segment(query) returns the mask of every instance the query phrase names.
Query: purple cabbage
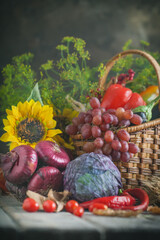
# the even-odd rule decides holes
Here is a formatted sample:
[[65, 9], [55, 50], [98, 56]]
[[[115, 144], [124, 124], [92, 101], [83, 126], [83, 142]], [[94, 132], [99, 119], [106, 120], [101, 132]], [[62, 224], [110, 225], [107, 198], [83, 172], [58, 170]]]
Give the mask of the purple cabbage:
[[87, 153], [82, 155], [78, 157], [74, 160], [69, 163], [68, 164], [64, 173], [64, 189], [69, 191], [74, 199], [80, 202], [88, 201], [99, 197], [110, 196], [118, 195], [119, 189], [122, 188], [121, 175], [118, 169], [115, 165], [110, 159], [110, 158], [104, 155], [100, 154], [96, 154], [92, 152], [93, 153]]

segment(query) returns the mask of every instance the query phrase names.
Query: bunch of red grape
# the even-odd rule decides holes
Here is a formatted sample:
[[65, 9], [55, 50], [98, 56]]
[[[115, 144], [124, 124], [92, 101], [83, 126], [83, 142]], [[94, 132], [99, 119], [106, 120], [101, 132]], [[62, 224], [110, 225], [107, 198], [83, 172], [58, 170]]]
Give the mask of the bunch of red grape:
[[142, 119], [138, 114], [134, 114], [132, 110], [125, 110], [124, 108], [120, 107], [116, 109], [112, 109], [106, 110], [100, 107], [100, 102], [98, 98], [92, 97], [90, 100], [90, 104], [91, 108], [86, 112], [80, 112], [78, 116], [72, 119], [72, 124], [68, 125], [65, 130], [67, 134], [71, 135], [75, 135], [79, 133], [82, 135], [83, 139], [87, 139], [87, 141], [83, 147], [83, 151], [87, 153], [93, 152], [106, 155], [110, 157], [114, 161], [119, 161], [128, 162], [131, 156], [139, 151], [139, 149], [137, 145], [129, 141], [130, 137], [129, 133], [123, 128], [132, 125], [130, 124], [138, 125], [142, 123]]

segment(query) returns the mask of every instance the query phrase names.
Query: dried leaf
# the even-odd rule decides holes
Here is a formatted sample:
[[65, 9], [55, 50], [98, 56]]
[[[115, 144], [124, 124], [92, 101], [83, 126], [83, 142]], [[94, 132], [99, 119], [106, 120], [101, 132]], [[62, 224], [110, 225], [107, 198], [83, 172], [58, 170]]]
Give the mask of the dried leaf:
[[125, 217], [129, 217], [136, 216], [141, 213], [142, 213], [142, 210], [132, 211], [134, 210], [114, 210], [109, 208], [105, 210], [99, 209], [93, 209], [93, 214], [103, 216], [114, 216]]
[[35, 200], [39, 205], [39, 209], [42, 210], [43, 210], [43, 202], [47, 200], [48, 200], [48, 198], [35, 192], [28, 190], [26, 193], [27, 196]]
[[160, 207], [156, 206], [149, 206], [147, 209], [147, 211], [153, 214], [155, 214], [160, 215]]
[[64, 207], [69, 198], [69, 197], [71, 194], [66, 190], [62, 191], [64, 192], [59, 192], [53, 191], [51, 188], [48, 193], [48, 197], [49, 199], [55, 201], [57, 205], [56, 213], [57, 212], [58, 212], [62, 210], [63, 210]]

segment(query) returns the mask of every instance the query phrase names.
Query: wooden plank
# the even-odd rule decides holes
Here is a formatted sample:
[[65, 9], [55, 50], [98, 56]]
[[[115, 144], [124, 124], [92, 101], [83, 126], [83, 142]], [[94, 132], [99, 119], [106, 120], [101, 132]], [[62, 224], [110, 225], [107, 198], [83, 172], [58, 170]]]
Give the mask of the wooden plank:
[[[160, 233], [160, 216], [153, 215], [144, 213], [136, 217], [127, 218], [115, 217], [98, 216], [94, 215], [89, 212], [85, 211], [84, 215], [81, 219], [71, 214], [64, 211], [57, 213], [46, 213], [42, 211], [39, 211], [35, 213], [30, 213], [23, 211], [21, 204], [15, 199], [8, 196], [3, 196], [5, 197], [0, 198], [0, 206], [8, 216], [8, 221], [12, 222], [13, 226], [11, 228], [12, 232], [14, 228], [17, 232], [18, 239], [29, 240], [36, 240], [34, 239], [43, 240], [49, 239], [68, 240], [97, 240], [114, 239], [118, 238], [118, 240], [133, 239], [137, 238], [138, 239], [142, 238], [149, 239], [159, 239]], [[11, 225], [4, 223], [2, 228], [3, 230]]]
[[77, 217], [69, 213], [64, 211], [57, 213], [47, 213], [43, 211], [39, 211], [34, 213], [29, 213], [24, 211], [20, 203], [14, 199], [12, 205], [12, 199], [7, 197], [3, 197], [0, 201], [0, 205], [9, 216], [14, 219], [15, 223], [19, 226], [18, 233], [21, 239], [30, 239], [28, 240], [37, 239], [42, 240], [49, 239], [50, 237], [58, 239], [65, 239], [67, 235], [67, 240], [74, 239], [78, 240], [83, 238], [85, 240], [101, 240], [101, 234], [100, 230], [95, 228], [95, 226], [91, 223], [82, 218]]

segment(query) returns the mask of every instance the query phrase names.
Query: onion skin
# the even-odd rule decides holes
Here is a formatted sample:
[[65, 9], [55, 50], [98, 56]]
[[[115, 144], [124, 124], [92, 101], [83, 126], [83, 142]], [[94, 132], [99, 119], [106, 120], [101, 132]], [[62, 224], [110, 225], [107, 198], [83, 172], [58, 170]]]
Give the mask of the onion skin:
[[0, 166], [2, 169], [4, 173], [5, 179], [10, 182], [14, 184], [21, 184], [27, 181], [32, 175], [35, 171], [37, 167], [38, 161], [38, 157], [36, 151], [31, 147], [26, 145], [22, 145], [15, 148], [10, 152], [5, 154], [1, 154], [0, 157]]
[[68, 155], [65, 150], [56, 143], [49, 141], [42, 141], [38, 143], [35, 148], [36, 151], [39, 159], [47, 165], [52, 166], [59, 169], [65, 169], [65, 168], [70, 161], [70, 159]]
[[18, 200], [22, 201], [26, 198], [26, 194], [27, 186], [23, 185], [15, 185], [7, 181], [6, 181], [5, 185], [8, 191], [14, 195]]
[[30, 181], [28, 185], [27, 189], [38, 193], [44, 195], [46, 195], [50, 189], [52, 189], [56, 191], [58, 191], [62, 188], [63, 182], [63, 176], [61, 172], [56, 168], [51, 166], [46, 166], [41, 168], [40, 168], [35, 172]]

